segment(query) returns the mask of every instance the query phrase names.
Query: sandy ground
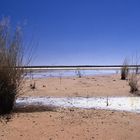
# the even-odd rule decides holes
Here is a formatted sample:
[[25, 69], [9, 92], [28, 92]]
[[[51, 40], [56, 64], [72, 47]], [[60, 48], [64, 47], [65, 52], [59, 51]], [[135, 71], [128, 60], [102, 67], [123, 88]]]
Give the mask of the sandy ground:
[[[53, 111], [35, 112], [20, 112], [14, 113], [13, 117], [8, 123], [0, 122], [0, 140], [61, 140], [91, 140], [93, 139], [98, 140], [140, 140], [140, 114], [131, 113], [125, 112], [109, 111], [105, 110], [96, 110], [92, 109], [88, 110], [80, 109], [58, 109]], [[25, 82], [24, 91], [25, 93], [21, 96], [53, 96], [57, 97], [64, 96], [86, 96], [84, 97], [91, 96], [132, 96], [129, 91], [128, 81], [124, 81], [120, 80], [120, 76], [116, 75], [109, 75], [105, 76], [83, 77], [83, 78], [69, 77], [61, 79], [57, 78], [38, 79], [34, 79], [36, 84], [36, 89], [32, 90], [30, 88], [30, 84], [34, 82], [28, 80]]]
[[140, 138], [140, 132], [139, 134], [140, 128], [140, 116], [136, 114], [120, 112], [109, 111], [99, 110], [83, 110], [69, 109], [65, 110], [63, 109], [57, 111], [51, 112], [47, 111], [47, 112], [22, 113], [16, 113], [11, 120], [7, 124], [3, 123], [0, 123], [0, 140], [94, 140], [92, 139], [99, 140], [139, 140]]
[[[95, 76], [78, 78], [76, 77], [55, 78], [49, 78], [29, 80], [26, 81], [24, 89], [24, 93], [23, 96], [53, 96], [57, 97], [70, 96], [81, 96], [85, 97], [98, 96], [131, 96], [131, 94], [129, 92], [130, 89], [128, 85], [128, 81], [122, 80], [120, 80], [120, 76], [118, 75], [107, 75], [105, 76]], [[36, 87], [36, 89], [35, 90], [31, 90], [30, 85], [31, 83], [32, 85], [35, 81]]]

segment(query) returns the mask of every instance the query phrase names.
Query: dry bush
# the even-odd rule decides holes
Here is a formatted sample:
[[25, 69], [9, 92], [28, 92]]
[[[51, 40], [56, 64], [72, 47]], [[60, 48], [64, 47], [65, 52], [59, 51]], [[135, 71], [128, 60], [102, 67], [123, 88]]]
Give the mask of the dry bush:
[[140, 58], [138, 54], [137, 53], [133, 56], [132, 57], [132, 64], [135, 65], [134, 72], [137, 74], [139, 74], [139, 66]]
[[128, 76], [129, 71], [128, 64], [128, 60], [126, 58], [123, 63], [123, 65], [121, 69], [121, 80], [126, 80]]
[[139, 74], [139, 66], [137, 64], [135, 72], [137, 74]]
[[135, 73], [131, 73], [129, 80], [130, 92], [133, 94], [139, 94], [139, 78], [137, 74]]
[[5, 18], [0, 21], [0, 115], [8, 114], [12, 111], [14, 106], [15, 100], [19, 95], [21, 87], [21, 85], [25, 76], [24, 68], [22, 67], [23, 65], [23, 52], [22, 37], [20, 28], [16, 27], [18, 28], [14, 29], [16, 30], [11, 32], [10, 27], [9, 20]]
[[80, 70], [77, 70], [76, 75], [77, 75], [79, 79], [80, 77], [81, 79], [82, 75]]
[[36, 89], [36, 84], [34, 80], [33, 85], [31, 82], [30, 87], [32, 90]]
[[135, 68], [131, 70], [131, 74], [130, 72], [129, 76], [130, 74], [129, 79], [130, 92], [133, 94], [139, 95], [140, 94], [139, 89], [139, 84], [140, 80], [139, 77], [140, 79], [139, 74], [139, 64], [138, 66], [139, 62], [139, 58], [137, 54], [136, 53], [135, 58], [133, 55], [132, 60], [132, 62], [135, 66]]

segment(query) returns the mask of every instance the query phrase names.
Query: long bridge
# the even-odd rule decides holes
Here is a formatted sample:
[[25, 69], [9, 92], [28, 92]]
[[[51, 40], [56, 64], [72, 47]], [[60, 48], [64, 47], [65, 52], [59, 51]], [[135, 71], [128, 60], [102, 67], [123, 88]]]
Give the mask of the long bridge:
[[[37, 71], [52, 70], [119, 70], [123, 67], [125, 66], [123, 65], [58, 65], [56, 66], [26, 66], [22, 67], [24, 68], [28, 71]], [[127, 65], [128, 68], [134, 70], [132, 69], [140, 68], [140, 65]]]

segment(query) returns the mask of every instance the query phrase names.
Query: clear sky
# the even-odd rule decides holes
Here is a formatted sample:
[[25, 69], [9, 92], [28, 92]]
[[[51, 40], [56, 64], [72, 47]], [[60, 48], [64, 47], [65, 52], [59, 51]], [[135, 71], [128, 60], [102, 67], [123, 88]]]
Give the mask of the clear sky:
[[24, 34], [27, 42], [33, 42], [33, 44], [37, 44], [34, 57], [37, 57], [33, 61], [33, 65], [63, 65], [100, 64], [121, 64], [125, 57], [130, 57], [137, 52], [139, 55], [140, 49], [140, 0], [0, 0], [0, 16], [9, 16], [13, 25], [19, 23], [24, 25]]

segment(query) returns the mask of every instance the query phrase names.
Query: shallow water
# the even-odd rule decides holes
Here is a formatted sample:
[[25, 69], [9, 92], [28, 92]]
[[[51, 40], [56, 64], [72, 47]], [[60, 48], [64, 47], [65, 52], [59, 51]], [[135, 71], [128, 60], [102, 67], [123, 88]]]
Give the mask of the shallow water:
[[54, 107], [73, 108], [77, 108], [92, 109], [98, 109], [115, 110], [124, 111], [140, 113], [140, 97], [93, 97], [89, 98], [81, 97], [66, 97], [62, 98], [50, 97], [26, 97], [22, 98], [17, 98], [15, 106], [18, 108], [26, 107], [25, 108], [29, 106], [33, 106], [38, 107], [36, 106], [42, 107], [40, 106], [47, 107], [49, 106]]
[[[45, 70], [43, 71], [33, 71], [32, 73], [28, 73], [27, 77], [39, 78], [54, 77], [65, 77], [74, 76], [78, 76], [78, 70]], [[117, 72], [119, 72], [119, 69], [118, 71], [114, 70], [79, 70], [82, 77], [83, 76], [87, 76], [96, 75], [100, 75], [115, 74]]]

